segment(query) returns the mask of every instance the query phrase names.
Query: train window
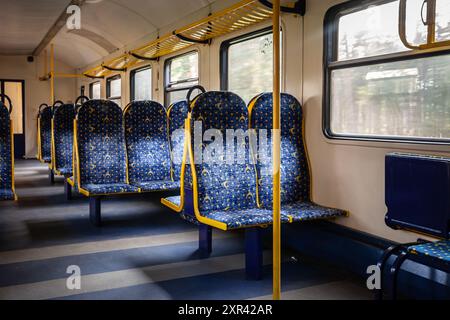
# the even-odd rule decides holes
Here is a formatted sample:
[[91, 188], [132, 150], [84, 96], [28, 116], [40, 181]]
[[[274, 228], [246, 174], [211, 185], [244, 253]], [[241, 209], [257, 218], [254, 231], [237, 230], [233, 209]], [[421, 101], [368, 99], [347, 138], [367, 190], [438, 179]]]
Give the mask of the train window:
[[101, 85], [100, 81], [98, 81], [96, 82], [90, 83], [89, 88], [89, 93], [90, 99], [100, 99], [101, 97]]
[[165, 63], [165, 101], [166, 105], [170, 105], [174, 101], [185, 99], [189, 88], [199, 83], [199, 69], [198, 52], [196, 51], [195, 51], [168, 59]]
[[[405, 141], [429, 143], [450, 143], [450, 96], [447, 89], [450, 85], [450, 50], [438, 50], [431, 52], [412, 51], [404, 46], [398, 35], [398, 22], [399, 1], [364, 2], [352, 1], [331, 8], [327, 13], [325, 25], [325, 83], [324, 106], [324, 133], [331, 138], [366, 140]], [[408, 21], [407, 34], [417, 42], [422, 42], [426, 32], [421, 25], [420, 8], [415, 5], [415, 1], [408, 2], [407, 17]], [[417, 24], [410, 23], [413, 19], [418, 20]], [[448, 11], [447, 21], [450, 21], [450, 11]], [[450, 23], [447, 28], [450, 33]]]
[[117, 75], [107, 79], [107, 87], [106, 85], [107, 93], [107, 99], [112, 101], [116, 103], [120, 106], [121, 106], [121, 75]]
[[152, 100], [152, 70], [151, 66], [147, 66], [139, 69], [133, 70], [131, 73], [130, 82], [131, 80], [130, 86], [131, 100]]
[[271, 28], [269, 28], [229, 40], [222, 43], [221, 48], [221, 84], [222, 90], [229, 90], [236, 93], [240, 96], [248, 103], [256, 94], [273, 90], [273, 60], [272, 56], [273, 52], [272, 45], [273, 38]]

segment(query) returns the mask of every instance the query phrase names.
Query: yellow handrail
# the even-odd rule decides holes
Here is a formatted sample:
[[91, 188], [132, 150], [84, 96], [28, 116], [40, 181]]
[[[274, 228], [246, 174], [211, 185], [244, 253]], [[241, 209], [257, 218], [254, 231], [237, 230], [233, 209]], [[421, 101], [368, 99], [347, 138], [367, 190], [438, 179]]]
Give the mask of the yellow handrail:
[[280, 211], [281, 202], [280, 198], [281, 176], [280, 168], [281, 166], [280, 145], [281, 137], [280, 130], [281, 126], [280, 105], [280, 0], [273, 0], [273, 14], [272, 18], [273, 22], [273, 300], [280, 300], [281, 296], [281, 251], [280, 234], [281, 230]]

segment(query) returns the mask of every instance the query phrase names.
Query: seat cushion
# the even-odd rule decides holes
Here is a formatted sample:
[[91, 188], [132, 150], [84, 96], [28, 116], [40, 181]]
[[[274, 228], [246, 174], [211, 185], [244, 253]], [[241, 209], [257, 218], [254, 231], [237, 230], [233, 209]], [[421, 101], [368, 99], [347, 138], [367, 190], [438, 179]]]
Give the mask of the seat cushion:
[[[270, 210], [261, 209], [253, 208], [255, 209], [250, 209], [227, 211], [214, 211], [203, 213], [204, 217], [220, 222], [227, 224], [227, 229], [236, 229], [249, 227], [263, 225], [272, 224], [273, 220], [273, 212]], [[281, 219], [282, 222], [285, 223], [289, 222], [289, 218], [286, 215], [282, 214]]]
[[291, 217], [292, 222], [296, 222], [313, 220], [324, 219], [328, 219], [347, 215], [347, 212], [343, 210], [331, 208], [320, 206], [311, 202], [295, 202], [291, 204], [282, 205], [281, 212], [285, 215]]
[[89, 192], [90, 195], [106, 195], [110, 194], [131, 193], [138, 193], [139, 191], [138, 187], [132, 186], [127, 184], [117, 183], [115, 184], [97, 184], [99, 185], [89, 184], [83, 185], [82, 188], [83, 189]]
[[0, 200], [15, 200], [15, 196], [12, 190], [2, 189], [0, 189]]
[[433, 243], [429, 243], [413, 246], [409, 248], [409, 252], [416, 255], [420, 256], [424, 256], [444, 262], [448, 264], [450, 263], [450, 240], [441, 241]]
[[59, 168], [58, 171], [59, 171], [61, 175], [67, 176], [71, 176], [72, 174], [72, 168]]
[[51, 161], [51, 157], [49, 156], [44, 156], [42, 157], [42, 161], [44, 161], [46, 163], [50, 163]]
[[141, 191], [145, 192], [160, 191], [175, 191], [179, 189], [180, 187], [180, 181], [174, 182], [170, 180], [168, 181], [154, 181], [144, 182], [134, 183], [133, 185], [141, 189]]
[[165, 198], [165, 201], [169, 202], [178, 207], [180, 206], [181, 202], [181, 197], [179, 196], [173, 196]]

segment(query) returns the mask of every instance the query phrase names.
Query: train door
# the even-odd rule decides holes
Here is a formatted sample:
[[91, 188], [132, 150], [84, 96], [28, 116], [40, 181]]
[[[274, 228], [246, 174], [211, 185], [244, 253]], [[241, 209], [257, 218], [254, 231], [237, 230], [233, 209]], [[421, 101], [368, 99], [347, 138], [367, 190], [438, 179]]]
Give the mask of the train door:
[[11, 99], [13, 107], [11, 118], [13, 123], [14, 137], [14, 154], [15, 158], [23, 158], [25, 154], [25, 86], [25, 82], [22, 80], [0, 80], [0, 93], [4, 93]]

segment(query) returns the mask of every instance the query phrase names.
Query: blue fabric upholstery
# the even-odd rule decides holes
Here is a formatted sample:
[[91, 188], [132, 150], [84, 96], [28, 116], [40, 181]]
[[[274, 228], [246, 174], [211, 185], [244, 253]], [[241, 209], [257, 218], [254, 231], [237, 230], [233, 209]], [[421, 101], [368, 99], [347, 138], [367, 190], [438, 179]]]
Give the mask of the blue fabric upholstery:
[[148, 192], [167, 191], [175, 191], [179, 190], [180, 186], [180, 185], [179, 181], [173, 182], [175, 181], [168, 181], [154, 180], [156, 181], [137, 182], [133, 184], [134, 186], [139, 187], [140, 190], [144, 192]]
[[[244, 164], [237, 161], [226, 161], [225, 155], [213, 162], [209, 161], [196, 161], [195, 168], [197, 174], [198, 194], [198, 207], [201, 215], [217, 221], [226, 223], [228, 229], [240, 228], [260, 224], [268, 224], [272, 222], [271, 212], [257, 209], [256, 194], [256, 176], [255, 167], [250, 161], [248, 138], [240, 142], [235, 138], [232, 144], [225, 142], [226, 133], [227, 129], [247, 131], [248, 127], [248, 113], [247, 108], [243, 100], [235, 94], [228, 92], [208, 92], [199, 96], [193, 104], [191, 115], [191, 131], [192, 141], [194, 141], [194, 122], [202, 122], [202, 135], [209, 129], [218, 129], [223, 137], [222, 147], [225, 154], [229, 151], [236, 155], [235, 150], [239, 150], [240, 156], [245, 157]], [[200, 147], [193, 145], [194, 158], [198, 157], [199, 153], [204, 154], [210, 144], [204, 140]], [[287, 217], [283, 217], [286, 222]]]
[[54, 142], [54, 158], [55, 162], [54, 167], [59, 174], [66, 176], [72, 176], [73, 140], [73, 121], [75, 118], [75, 112], [73, 104], [66, 104], [60, 106], [55, 109], [53, 119], [54, 124], [53, 128]]
[[181, 202], [181, 197], [179, 196], [170, 196], [172, 197], [168, 197], [164, 199], [172, 203], [177, 206], [180, 206]]
[[[134, 101], [125, 109], [125, 133], [128, 161], [128, 175], [130, 184], [136, 186], [142, 186], [142, 191], [152, 191], [173, 190], [179, 188], [178, 183], [174, 184], [171, 178], [171, 161], [167, 122], [168, 122], [166, 111], [162, 105], [156, 102], [150, 101]], [[161, 189], [165, 187], [169, 189]]]
[[[269, 210], [255, 208], [250, 209], [238, 210], [234, 209], [232, 212], [228, 211], [217, 211], [205, 212], [204, 216], [213, 220], [221, 222], [227, 224], [227, 229], [240, 229], [238, 228], [257, 226], [261, 225], [272, 224], [273, 220], [273, 212]], [[281, 221], [285, 223], [289, 222], [289, 218], [285, 215], [281, 215]]]
[[136, 193], [140, 191], [137, 187], [133, 186], [123, 183], [116, 183], [114, 184], [86, 184], [82, 186], [82, 187], [90, 193], [90, 195], [104, 195], [122, 193]]
[[48, 106], [48, 107], [44, 108], [41, 113], [39, 117], [40, 125], [40, 130], [41, 152], [41, 160], [47, 163], [51, 163], [51, 129], [52, 111], [52, 107]]
[[2, 189], [4, 188], [0, 189], [0, 201], [7, 200], [13, 200], [15, 199], [15, 195], [13, 191], [12, 190]]
[[433, 243], [429, 243], [413, 246], [409, 248], [409, 252], [416, 255], [421, 256], [425, 256], [428, 258], [433, 259], [450, 264], [450, 240], [446, 240], [442, 241]]
[[0, 101], [0, 200], [14, 200], [15, 196], [13, 191], [12, 164], [12, 158], [11, 149], [13, 141], [11, 141], [11, 128], [10, 117], [9, 112], [5, 105]]
[[[303, 140], [303, 114], [301, 105], [296, 98], [288, 94], [281, 94], [281, 193], [282, 213], [290, 216], [293, 222], [298, 221], [329, 218], [346, 215], [345, 211], [337, 209], [327, 208], [311, 203], [310, 198], [310, 174], [306, 150]], [[272, 116], [273, 98], [272, 93], [264, 93], [253, 99], [250, 104], [250, 126], [257, 131], [259, 139], [259, 147], [267, 151], [257, 157], [257, 166], [260, 208], [272, 209], [273, 184], [272, 167], [272, 136], [273, 120]], [[260, 130], [267, 130], [267, 145], [263, 147]]]
[[188, 106], [187, 101], [184, 100], [173, 103], [168, 109], [169, 127], [169, 135], [170, 139], [173, 165], [172, 166], [172, 176], [175, 181], [179, 181], [181, 177], [181, 166], [183, 154], [184, 144], [185, 139], [182, 133], [185, 127], [185, 121], [188, 115]]
[[127, 185], [126, 176], [126, 150], [124, 140], [124, 133], [122, 123], [122, 111], [118, 105], [111, 101], [103, 100], [90, 100], [83, 104], [78, 113], [77, 122], [77, 133], [79, 164], [79, 172], [80, 185], [79, 187], [93, 194], [103, 194], [129, 192], [138, 192], [137, 188]]
[[281, 209], [282, 213], [290, 217], [293, 222], [307, 221], [323, 219], [329, 219], [337, 217], [346, 215], [346, 212], [342, 210], [320, 206], [314, 203], [310, 202], [297, 201], [287, 204], [282, 204]]

